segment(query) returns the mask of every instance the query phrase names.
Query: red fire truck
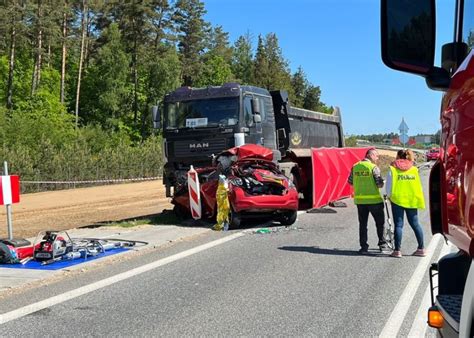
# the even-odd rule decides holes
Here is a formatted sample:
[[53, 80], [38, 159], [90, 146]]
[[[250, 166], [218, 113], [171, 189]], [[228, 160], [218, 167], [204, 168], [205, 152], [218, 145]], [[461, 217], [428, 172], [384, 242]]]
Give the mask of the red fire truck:
[[430, 175], [430, 208], [431, 226], [433, 234], [440, 233], [460, 250], [444, 256], [430, 268], [431, 282], [436, 274], [438, 279], [438, 293], [428, 313], [428, 324], [437, 328], [440, 336], [474, 337], [474, 186], [474, 52], [472, 48], [474, 41], [474, 0], [456, 0], [453, 10], [455, 14], [453, 37], [453, 41], [441, 46], [441, 67], [434, 66], [436, 21], [435, 13], [436, 5], [435, 0], [381, 0], [381, 21], [382, 55], [383, 62], [390, 68], [424, 77], [428, 88], [444, 92], [440, 111], [441, 133], [441, 150], [439, 158], [435, 163]]

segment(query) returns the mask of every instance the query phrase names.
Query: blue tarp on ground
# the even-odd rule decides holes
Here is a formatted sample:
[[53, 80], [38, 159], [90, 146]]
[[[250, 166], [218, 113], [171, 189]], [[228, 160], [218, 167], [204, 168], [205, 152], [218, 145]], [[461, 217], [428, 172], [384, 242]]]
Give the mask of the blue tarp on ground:
[[41, 262], [31, 260], [24, 264], [0, 264], [0, 268], [28, 269], [41, 270], [57, 270], [65, 268], [92, 261], [100, 258], [109, 256], [129, 250], [129, 248], [115, 248], [117, 249], [112, 249], [93, 257], [81, 258], [76, 259], [72, 260], [67, 260], [59, 261], [46, 265], [41, 265]]

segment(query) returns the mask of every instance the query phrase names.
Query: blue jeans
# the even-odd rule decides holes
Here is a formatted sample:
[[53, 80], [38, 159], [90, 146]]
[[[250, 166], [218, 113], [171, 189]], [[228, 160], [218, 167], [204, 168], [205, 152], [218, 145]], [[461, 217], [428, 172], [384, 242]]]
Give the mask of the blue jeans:
[[392, 215], [393, 215], [395, 231], [394, 230], [395, 250], [399, 251], [401, 247], [403, 229], [404, 219], [404, 213], [406, 213], [408, 221], [415, 234], [418, 244], [418, 249], [423, 249], [424, 247], [423, 230], [419, 223], [418, 218], [417, 209], [405, 208], [391, 202]]

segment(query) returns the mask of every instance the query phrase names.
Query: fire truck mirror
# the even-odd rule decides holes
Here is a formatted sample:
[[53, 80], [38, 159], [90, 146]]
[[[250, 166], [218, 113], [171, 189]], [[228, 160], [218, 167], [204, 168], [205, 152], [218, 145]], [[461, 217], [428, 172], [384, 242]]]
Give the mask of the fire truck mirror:
[[394, 69], [419, 75], [426, 76], [434, 64], [435, 46], [435, 0], [420, 0], [415, 3], [411, 0], [382, 0], [381, 7], [381, 20], [382, 58], [384, 63], [389, 67]]

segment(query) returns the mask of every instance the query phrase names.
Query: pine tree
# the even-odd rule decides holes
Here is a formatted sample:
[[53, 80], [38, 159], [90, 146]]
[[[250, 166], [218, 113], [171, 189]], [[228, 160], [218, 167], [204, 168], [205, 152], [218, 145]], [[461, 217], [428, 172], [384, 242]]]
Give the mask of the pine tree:
[[292, 97], [291, 76], [287, 60], [283, 57], [281, 49], [279, 46], [277, 36], [273, 33], [268, 33], [264, 40], [261, 36], [259, 36], [257, 50], [254, 65], [254, 82], [258, 85], [270, 90], [277, 89], [286, 89]]
[[304, 99], [303, 108], [324, 113], [328, 114], [332, 114], [333, 110], [333, 107], [329, 107], [320, 100], [321, 92], [321, 90], [319, 86], [315, 86], [311, 84], [310, 84], [306, 90]]
[[0, 34], [3, 38], [1, 41], [0, 46], [2, 51], [8, 54], [8, 76], [5, 93], [6, 106], [8, 110], [13, 108], [14, 81], [17, 50], [19, 42], [24, 39], [26, 30], [24, 19], [26, 11], [26, 4], [22, 1], [12, 1], [12, 2], [0, 4]]
[[233, 77], [231, 67], [232, 50], [228, 40], [228, 33], [224, 32], [221, 26], [212, 29], [209, 39], [209, 47], [205, 54], [202, 56], [203, 66], [198, 77], [196, 77], [194, 85], [200, 87], [211, 85], [221, 85], [226, 82], [230, 81]]
[[300, 65], [297, 70], [292, 76], [291, 83], [294, 95], [290, 98], [290, 102], [297, 107], [303, 107], [304, 103], [305, 95], [309, 86], [308, 81], [304, 72]]
[[175, 5], [175, 12], [174, 19], [178, 33], [178, 45], [182, 67], [182, 71], [183, 85], [192, 86], [200, 74], [203, 64], [202, 56], [205, 50], [208, 46], [209, 24], [203, 18], [206, 11], [202, 2], [198, 0], [178, 0]]
[[279, 45], [277, 37], [275, 33], [269, 33], [266, 37], [265, 51], [268, 59], [269, 82], [268, 82], [266, 87], [269, 89], [285, 89], [289, 92], [291, 92], [291, 75], [289, 69], [288, 62], [283, 56], [282, 51]]
[[310, 110], [312, 110], [317, 111], [321, 104], [320, 99], [321, 91], [319, 86], [309, 85], [305, 93], [304, 100], [303, 108]]
[[265, 44], [264, 40], [260, 34], [258, 37], [258, 41], [256, 55], [254, 61], [254, 66], [253, 83], [258, 86], [266, 88], [270, 85], [269, 68], [269, 62], [268, 57], [266, 51]]
[[47, 50], [46, 57], [46, 63], [49, 65], [51, 53], [51, 43], [56, 43], [59, 33], [59, 27], [56, 19], [58, 16], [58, 7], [52, 2], [41, 0], [37, 0], [35, 4], [31, 7], [32, 35], [34, 38], [34, 44], [35, 48], [34, 53], [34, 65], [31, 86], [31, 94], [33, 95], [40, 85], [43, 66], [45, 59], [45, 50]]
[[210, 36], [210, 40], [209, 53], [211, 54], [220, 56], [226, 63], [230, 65], [232, 58], [232, 49], [229, 42], [229, 33], [225, 32], [221, 26], [217, 26], [211, 30]]
[[91, 65], [87, 74], [84, 80], [84, 89], [81, 109], [85, 123], [94, 123], [118, 125], [118, 121], [126, 111], [127, 102], [131, 89], [129, 83], [129, 71], [130, 57], [125, 51], [121, 40], [121, 36], [117, 23], [112, 23], [109, 27], [104, 30], [101, 37], [104, 43], [98, 51], [95, 64]]
[[127, 47], [127, 50], [132, 54], [131, 67], [131, 72], [134, 91], [133, 98], [133, 120], [136, 125], [138, 121], [139, 105], [139, 73], [139, 67], [141, 60], [140, 50], [144, 43], [144, 41], [150, 28], [148, 18], [151, 13], [151, 9], [148, 1], [140, 2], [142, 1], [133, 0], [130, 2], [123, 2], [118, 5], [114, 5], [112, 10], [114, 17], [119, 24], [122, 35]]
[[253, 78], [254, 69], [252, 49], [251, 37], [249, 33], [245, 34], [247, 35], [240, 36], [237, 40], [234, 45], [232, 59], [232, 71], [234, 75], [238, 82], [242, 84], [250, 84], [254, 83]]

